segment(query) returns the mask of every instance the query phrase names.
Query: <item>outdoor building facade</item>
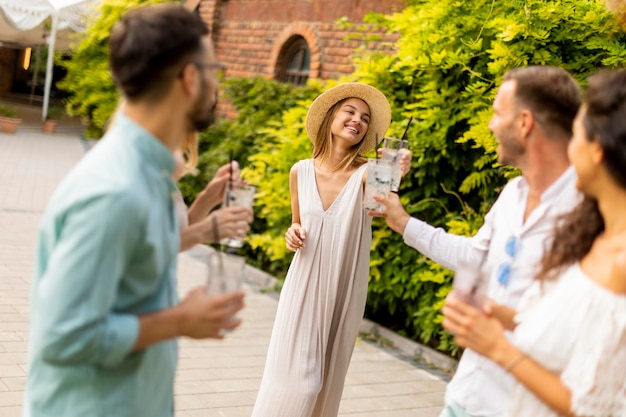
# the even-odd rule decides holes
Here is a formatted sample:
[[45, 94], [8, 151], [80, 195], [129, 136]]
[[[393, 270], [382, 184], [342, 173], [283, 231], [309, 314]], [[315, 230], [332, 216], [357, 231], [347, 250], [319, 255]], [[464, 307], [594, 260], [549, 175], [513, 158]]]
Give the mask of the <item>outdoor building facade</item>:
[[[228, 65], [227, 76], [250, 77], [262, 76], [300, 85], [305, 84], [308, 79], [333, 79], [352, 72], [351, 57], [357, 47], [366, 47], [371, 50], [390, 50], [396, 37], [370, 25], [363, 25], [363, 18], [370, 12], [390, 14], [407, 6], [405, 0], [196, 0], [194, 5], [210, 29], [215, 43], [218, 59]], [[378, 39], [364, 43], [364, 38], [370, 38], [375, 35]], [[364, 33], [357, 29], [362, 26], [366, 27]]]
[[[215, 45], [218, 59], [227, 65], [226, 77], [255, 77], [260, 76], [303, 86], [309, 79], [335, 79], [353, 72], [352, 56], [357, 48], [365, 48], [375, 51], [391, 51], [397, 35], [389, 34], [373, 25], [363, 23], [364, 17], [370, 12], [387, 14], [402, 10], [406, 5], [406, 0], [181, 0], [186, 7], [196, 10], [210, 28]], [[39, 63], [35, 66], [36, 45], [26, 42], [22, 43], [8, 42], [0, 36], [0, 98], [10, 94], [28, 94], [41, 97], [44, 77], [33, 79], [33, 67], [40, 68]], [[217, 112], [222, 116], [232, 116], [232, 110], [226, 105], [221, 105]], [[55, 73], [52, 89], [63, 74], [55, 74], [59, 68], [55, 66]]]

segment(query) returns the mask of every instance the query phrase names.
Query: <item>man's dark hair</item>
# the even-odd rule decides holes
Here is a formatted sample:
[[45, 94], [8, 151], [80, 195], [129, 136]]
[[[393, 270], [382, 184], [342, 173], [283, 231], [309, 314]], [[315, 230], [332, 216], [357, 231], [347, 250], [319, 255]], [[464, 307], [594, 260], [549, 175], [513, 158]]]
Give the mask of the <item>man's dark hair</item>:
[[549, 135], [557, 135], [571, 138], [573, 121], [581, 104], [581, 93], [579, 85], [565, 69], [549, 66], [529, 66], [510, 70], [503, 76], [503, 81], [516, 80], [515, 98], [520, 107], [526, 107], [530, 110], [541, 127]]
[[[584, 128], [585, 139], [590, 142], [597, 142], [603, 150], [602, 163], [614, 181], [622, 187], [626, 188], [626, 122], [626, 70], [615, 71], [603, 70], [589, 78], [584, 104], [580, 114]], [[594, 242], [605, 230], [605, 224], [596, 197], [587, 194], [580, 204], [568, 214], [564, 215], [560, 224], [556, 229], [550, 250], [544, 254], [541, 270], [538, 276], [542, 279], [552, 279], [566, 267], [582, 260], [590, 251]]]
[[209, 34], [207, 27], [200, 17], [178, 4], [165, 3], [137, 8], [127, 12], [113, 28], [109, 42], [109, 62], [113, 77], [117, 85], [130, 100], [149, 97], [153, 99], [162, 96], [170, 87], [173, 79], [179, 75], [185, 65], [193, 60], [200, 60], [203, 49], [202, 37]]
[[626, 116], [626, 70], [602, 70], [588, 79], [588, 86], [586, 91], [583, 124], [585, 128], [588, 140], [598, 142], [603, 150], [603, 165], [619, 185], [626, 188]]

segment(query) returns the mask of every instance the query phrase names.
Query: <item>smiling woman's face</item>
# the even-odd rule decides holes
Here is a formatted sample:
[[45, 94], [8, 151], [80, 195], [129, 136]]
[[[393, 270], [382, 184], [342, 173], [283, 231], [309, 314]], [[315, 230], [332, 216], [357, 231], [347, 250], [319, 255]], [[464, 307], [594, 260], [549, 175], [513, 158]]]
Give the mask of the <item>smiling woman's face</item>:
[[367, 132], [371, 118], [369, 106], [363, 100], [356, 98], [349, 98], [342, 103], [331, 125], [331, 133], [336, 140], [346, 143], [347, 147], [351, 147], [361, 142]]

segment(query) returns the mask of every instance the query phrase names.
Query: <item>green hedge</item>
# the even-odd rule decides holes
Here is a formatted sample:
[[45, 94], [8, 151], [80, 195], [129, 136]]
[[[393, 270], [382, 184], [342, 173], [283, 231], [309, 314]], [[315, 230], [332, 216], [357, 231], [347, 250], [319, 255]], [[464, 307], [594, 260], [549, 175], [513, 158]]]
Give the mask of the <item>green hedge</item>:
[[[487, 128], [492, 113], [491, 106], [497, 86], [506, 69], [533, 64], [553, 65], [565, 68], [583, 83], [588, 75], [602, 67], [623, 65], [626, 61], [626, 37], [601, 1], [572, 0], [480, 1], [429, 0], [416, 2], [400, 13], [389, 16], [369, 16], [370, 21], [376, 21], [401, 35], [396, 45], [397, 53], [391, 56], [367, 55], [357, 61], [357, 77], [378, 86], [394, 101], [395, 115], [391, 133], [399, 132], [410, 115], [418, 120], [410, 132], [414, 161], [410, 180], [405, 183], [402, 196], [411, 214], [456, 233], [470, 235], [480, 227], [483, 217], [506, 180], [519, 173], [497, 164], [495, 153], [497, 144]], [[375, 230], [369, 293], [368, 313], [388, 325], [397, 327], [408, 336], [430, 344], [445, 352], [456, 354], [457, 350], [449, 334], [442, 331], [440, 309], [450, 288], [451, 273], [403, 246], [399, 235], [388, 239], [389, 231], [382, 227]]]
[[168, 0], [104, 0], [98, 5], [97, 12], [92, 18], [84, 35], [79, 43], [72, 48], [71, 59], [57, 59], [56, 63], [66, 69], [66, 75], [62, 81], [58, 83], [58, 87], [71, 94], [65, 101], [65, 110], [68, 115], [80, 117], [83, 122], [88, 126], [86, 136], [92, 138], [99, 138], [106, 123], [113, 113], [118, 103], [119, 94], [109, 72], [107, 47], [111, 29], [126, 11], [141, 5], [166, 2]]

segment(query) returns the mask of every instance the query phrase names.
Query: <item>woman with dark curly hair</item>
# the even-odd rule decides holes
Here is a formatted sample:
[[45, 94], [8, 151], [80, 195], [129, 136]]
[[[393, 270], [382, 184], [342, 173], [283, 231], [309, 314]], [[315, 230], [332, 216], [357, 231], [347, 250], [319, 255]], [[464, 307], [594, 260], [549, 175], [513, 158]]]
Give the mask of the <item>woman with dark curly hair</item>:
[[507, 415], [519, 417], [586, 416], [626, 416], [626, 89], [626, 71], [603, 71], [590, 78], [585, 102], [574, 123], [574, 135], [568, 150], [569, 157], [577, 172], [577, 187], [585, 196], [584, 201], [559, 223], [552, 246], [543, 259], [538, 278], [525, 294], [517, 311], [514, 344], [504, 337], [503, 324], [491, 316], [489, 306], [481, 311], [450, 297], [444, 309], [444, 327], [454, 334], [459, 345], [468, 347], [494, 361], [514, 376], [518, 380]]

